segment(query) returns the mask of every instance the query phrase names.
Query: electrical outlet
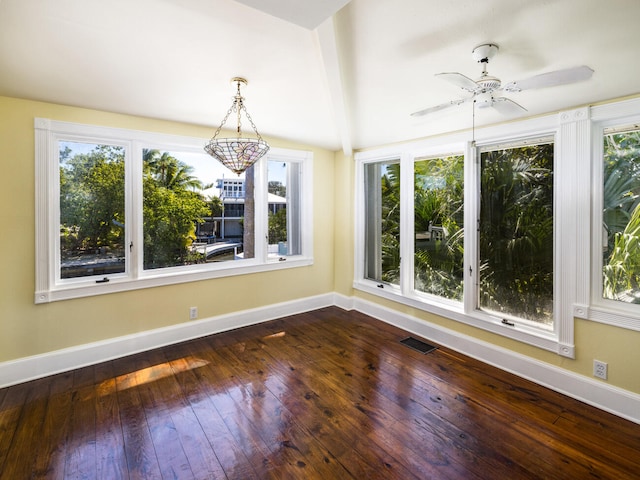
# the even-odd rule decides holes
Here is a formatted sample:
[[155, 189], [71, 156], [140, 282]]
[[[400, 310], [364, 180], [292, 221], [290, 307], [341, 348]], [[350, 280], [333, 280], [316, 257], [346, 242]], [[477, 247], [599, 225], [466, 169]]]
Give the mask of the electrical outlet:
[[607, 379], [608, 369], [608, 364], [604, 362], [597, 360], [594, 359], [593, 368], [593, 373], [594, 377], [595, 377], [605, 380]]
[[198, 318], [198, 308], [194, 306], [189, 308], [189, 318], [190, 320], [194, 320]]

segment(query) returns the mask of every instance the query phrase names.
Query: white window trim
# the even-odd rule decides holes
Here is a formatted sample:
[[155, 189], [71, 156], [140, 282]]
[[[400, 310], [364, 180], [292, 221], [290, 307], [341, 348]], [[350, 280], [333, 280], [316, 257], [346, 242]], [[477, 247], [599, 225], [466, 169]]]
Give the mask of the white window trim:
[[603, 198], [602, 173], [603, 151], [603, 134], [606, 127], [640, 125], [640, 98], [591, 107], [592, 131], [591, 155], [585, 155], [581, 168], [591, 173], [592, 178], [585, 178], [584, 182], [585, 190], [590, 189], [594, 192], [591, 205], [592, 217], [589, 211], [581, 212], [581, 220], [591, 227], [590, 235], [586, 235], [579, 246], [583, 252], [590, 252], [590, 264], [591, 270], [584, 275], [585, 280], [579, 284], [578, 299], [574, 306], [575, 316], [586, 319], [631, 330], [640, 331], [640, 306], [602, 298], [602, 210]]
[[[158, 148], [170, 151], [201, 152], [208, 139], [81, 124], [38, 118], [34, 118], [35, 142], [35, 220], [35, 267], [36, 273], [35, 304], [82, 297], [238, 275], [313, 265], [313, 152], [272, 147], [266, 156], [256, 164], [256, 183], [261, 182], [264, 186], [256, 197], [256, 212], [265, 212], [256, 216], [256, 256], [252, 259], [149, 270], [143, 270], [141, 251], [136, 248], [127, 256], [124, 274], [109, 275], [109, 283], [95, 284], [95, 278], [58, 281], [59, 247], [59, 190], [58, 139], [105, 143], [124, 146], [126, 150], [125, 160], [127, 200], [125, 207], [127, 222], [133, 226], [127, 229], [127, 244], [142, 245], [142, 163], [135, 161], [136, 155], [140, 156], [143, 148]], [[267, 221], [266, 164], [269, 159], [301, 163], [301, 201], [302, 255], [286, 256], [286, 261], [268, 261], [266, 244]]]
[[[401, 177], [406, 187], [401, 186], [401, 197], [404, 201], [404, 209], [401, 202], [401, 219], [412, 222], [411, 201], [413, 186], [411, 174], [414, 160], [422, 156], [465, 152], [465, 228], [477, 221], [477, 187], [473, 183], [478, 181], [477, 164], [469, 133], [463, 132], [406, 144], [361, 152], [355, 155], [356, 166], [355, 185], [356, 200], [355, 207], [356, 214], [354, 256], [355, 263], [353, 287], [358, 290], [448, 318], [571, 358], [575, 358], [573, 306], [575, 302], [575, 253], [571, 242], [575, 237], [577, 227], [575, 205], [566, 199], [578, 191], [577, 178], [573, 169], [585, 137], [588, 141], [588, 109], [582, 109], [555, 115], [549, 115], [512, 123], [475, 130], [475, 144], [482, 145], [515, 141], [519, 139], [551, 135], [555, 137], [554, 198], [554, 329], [547, 330], [529, 325], [525, 322], [518, 322], [513, 326], [504, 325], [500, 319], [475, 309], [474, 289], [468, 288], [469, 283], [476, 281], [477, 245], [474, 236], [465, 236], [465, 273], [472, 267], [473, 276], [465, 282], [464, 302], [457, 303], [426, 294], [419, 294], [414, 291], [410, 275], [413, 261], [401, 262], [401, 286], [385, 285], [381, 289], [378, 283], [364, 278], [364, 185], [363, 178], [364, 164], [400, 159]], [[401, 258], [412, 258], [413, 243], [401, 235]], [[557, 187], [560, 180], [563, 188]]]

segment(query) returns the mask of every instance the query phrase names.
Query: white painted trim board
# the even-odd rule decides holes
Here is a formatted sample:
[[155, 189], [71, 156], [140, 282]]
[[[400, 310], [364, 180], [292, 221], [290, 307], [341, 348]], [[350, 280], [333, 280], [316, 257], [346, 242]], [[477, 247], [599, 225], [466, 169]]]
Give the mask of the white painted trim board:
[[11, 361], [0, 363], [0, 388], [94, 364], [172, 344], [329, 306], [335, 306], [348, 310], [355, 310], [405, 330], [428, 340], [529, 380], [578, 400], [636, 423], [640, 425], [640, 395], [537, 360], [477, 339], [356, 297], [348, 297], [334, 293], [330, 293], [250, 310], [246, 310], [87, 344]]

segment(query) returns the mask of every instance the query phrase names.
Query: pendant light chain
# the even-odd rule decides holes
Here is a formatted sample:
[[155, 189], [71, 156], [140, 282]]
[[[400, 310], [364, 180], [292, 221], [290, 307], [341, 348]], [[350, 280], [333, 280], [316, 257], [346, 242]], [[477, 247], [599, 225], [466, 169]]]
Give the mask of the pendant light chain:
[[[239, 175], [256, 162], [269, 150], [268, 144], [263, 140], [256, 127], [244, 104], [244, 99], [241, 94], [239, 85], [248, 83], [244, 78], [236, 77], [231, 80], [237, 82], [237, 91], [232, 105], [227, 112], [221, 123], [210, 142], [204, 147], [205, 151], [218, 160], [230, 169]], [[237, 115], [237, 138], [233, 139], [218, 139], [217, 137], [231, 114], [234, 110]], [[258, 139], [250, 138], [242, 138], [242, 126], [241, 113], [243, 112], [249, 121]]]

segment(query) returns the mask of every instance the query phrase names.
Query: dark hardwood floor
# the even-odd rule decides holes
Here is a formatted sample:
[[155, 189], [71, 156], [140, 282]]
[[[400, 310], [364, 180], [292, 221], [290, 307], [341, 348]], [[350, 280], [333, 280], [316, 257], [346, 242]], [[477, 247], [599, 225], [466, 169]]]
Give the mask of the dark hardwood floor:
[[0, 390], [0, 479], [9, 480], [36, 478], [245, 479], [625, 479], [640, 478], [640, 425], [628, 422], [442, 347], [425, 356], [399, 343], [406, 335], [403, 331], [358, 313], [327, 308], [172, 346]]

